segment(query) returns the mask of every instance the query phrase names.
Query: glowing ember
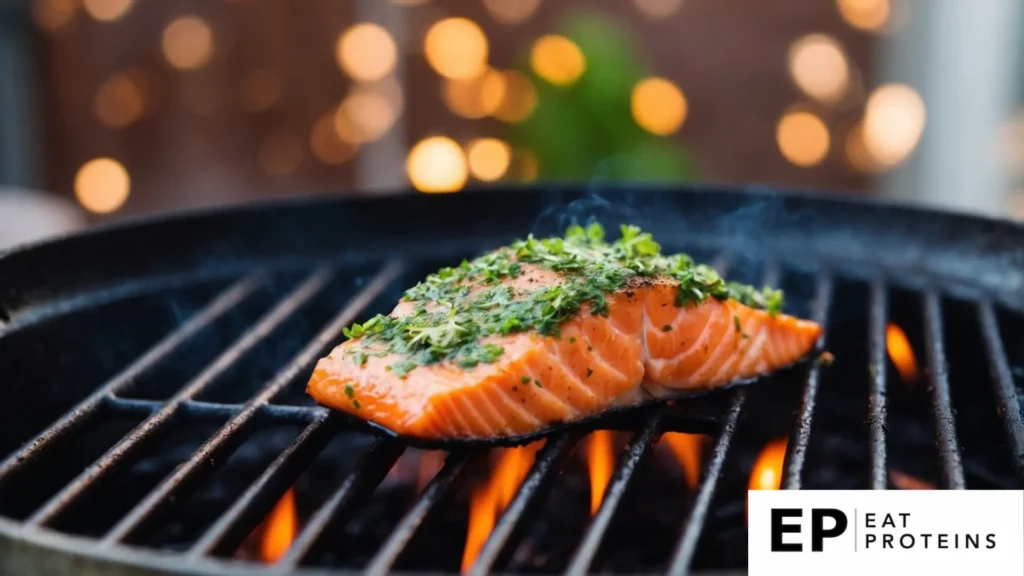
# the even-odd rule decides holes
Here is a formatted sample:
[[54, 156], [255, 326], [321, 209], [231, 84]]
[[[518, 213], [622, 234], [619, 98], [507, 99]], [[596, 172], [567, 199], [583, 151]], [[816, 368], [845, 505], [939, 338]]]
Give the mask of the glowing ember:
[[497, 518], [511, 500], [527, 473], [537, 451], [544, 442], [540, 441], [526, 446], [506, 449], [497, 449], [491, 453], [499, 455], [490, 477], [475, 488], [471, 495], [467, 535], [462, 564], [462, 572], [466, 573], [472, 566], [493, 528]]
[[289, 488], [275, 506], [265, 522], [265, 528], [261, 543], [261, 552], [260, 556], [263, 561], [269, 563], [275, 563], [287, 552], [296, 535], [297, 521], [297, 515], [293, 488]]
[[904, 331], [897, 324], [888, 323], [886, 333], [886, 339], [888, 354], [904, 382], [913, 383], [918, 379], [919, 373], [914, 353], [910, 343]]
[[668, 448], [683, 471], [687, 484], [692, 490], [696, 487], [700, 472], [702, 445], [703, 439], [701, 435], [678, 433], [669, 432], [663, 435], [659, 444]]
[[933, 484], [908, 474], [895, 470], [889, 470], [889, 479], [893, 486], [901, 490], [935, 490], [936, 488]]
[[607, 430], [596, 430], [590, 436], [587, 443], [587, 459], [591, 490], [591, 514], [595, 514], [599, 507], [612, 474], [614, 461], [612, 432]]
[[767, 444], [758, 457], [753, 466], [748, 486], [748, 490], [778, 490], [781, 484], [783, 464], [788, 442], [784, 439], [776, 439]]

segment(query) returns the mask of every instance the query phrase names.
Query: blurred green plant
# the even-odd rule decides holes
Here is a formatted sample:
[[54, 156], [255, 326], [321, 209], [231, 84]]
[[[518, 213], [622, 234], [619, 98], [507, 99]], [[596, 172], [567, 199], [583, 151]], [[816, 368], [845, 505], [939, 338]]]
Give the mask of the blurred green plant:
[[696, 170], [687, 151], [674, 140], [646, 132], [636, 123], [631, 114], [631, 93], [637, 82], [650, 75], [627, 28], [605, 15], [592, 10], [569, 12], [560, 33], [577, 44], [585, 57], [585, 71], [577, 81], [567, 86], [554, 85], [535, 74], [527, 63], [520, 68], [537, 88], [537, 105], [532, 114], [522, 122], [511, 125], [510, 142], [533, 152], [538, 162], [538, 179], [553, 181], [598, 181], [605, 180], [682, 181], [696, 178]]

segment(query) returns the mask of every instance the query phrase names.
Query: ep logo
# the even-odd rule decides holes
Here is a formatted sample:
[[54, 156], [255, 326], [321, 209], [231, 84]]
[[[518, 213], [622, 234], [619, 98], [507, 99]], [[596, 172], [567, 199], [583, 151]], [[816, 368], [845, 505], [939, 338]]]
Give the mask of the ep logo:
[[[802, 534], [805, 521], [804, 509], [799, 508], [771, 508], [771, 552], [801, 552], [805, 549], [801, 536], [785, 536], [789, 534]], [[825, 538], [835, 538], [843, 534], [848, 526], [848, 519], [845, 513], [840, 510], [831, 508], [812, 508], [809, 515], [810, 525], [810, 549], [814, 552], [822, 552]]]

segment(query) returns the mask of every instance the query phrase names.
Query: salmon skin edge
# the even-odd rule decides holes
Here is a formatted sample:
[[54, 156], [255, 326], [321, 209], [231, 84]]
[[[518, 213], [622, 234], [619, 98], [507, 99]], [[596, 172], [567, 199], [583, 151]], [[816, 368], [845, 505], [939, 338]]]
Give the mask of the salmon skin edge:
[[770, 372], [766, 372], [751, 378], [735, 380], [713, 389], [678, 391], [666, 397], [648, 399], [640, 403], [627, 406], [611, 407], [599, 413], [575, 420], [558, 422], [541, 428], [529, 434], [480, 438], [462, 437], [434, 439], [398, 433], [378, 423], [359, 418], [354, 415], [320, 404], [329, 410], [332, 416], [339, 418], [348, 426], [345, 430], [367, 432], [380, 438], [396, 441], [408, 447], [426, 450], [442, 450], [522, 446], [545, 438], [560, 432], [571, 431], [587, 432], [604, 428], [601, 423], [612, 423], [633, 413], [652, 412], [656, 406], [693, 399], [722, 396], [737, 388], [744, 388], [759, 381], [805, 365], [812, 365], [825, 350], [819, 343], [800, 359]]

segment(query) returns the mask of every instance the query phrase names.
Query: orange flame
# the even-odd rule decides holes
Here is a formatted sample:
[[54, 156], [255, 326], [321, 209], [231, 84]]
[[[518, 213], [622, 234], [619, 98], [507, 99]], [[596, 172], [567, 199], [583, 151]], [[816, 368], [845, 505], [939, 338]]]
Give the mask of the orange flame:
[[748, 490], [778, 490], [781, 486], [783, 467], [788, 441], [784, 438], [780, 438], [771, 441], [763, 448], [753, 465], [748, 484]]
[[748, 486], [748, 490], [777, 490], [781, 487], [782, 471], [787, 445], [787, 439], [781, 438], [769, 442], [761, 451], [753, 466]]
[[666, 446], [680, 466], [684, 474], [687, 484], [691, 490], [696, 488], [700, 473], [703, 437], [701, 435], [669, 432], [662, 436], [660, 444]]
[[897, 489], [904, 490], [936, 490], [935, 486], [926, 481], [897, 470], [889, 470], [889, 480]]
[[277, 503], [265, 522], [265, 529], [262, 537], [260, 558], [265, 562], [274, 564], [286, 553], [294, 539], [298, 522], [293, 488], [289, 488]]
[[587, 459], [591, 490], [591, 514], [595, 514], [601, 503], [606, 489], [611, 477], [614, 463], [613, 434], [610, 430], [596, 430], [590, 435], [587, 445]]
[[904, 331], [898, 325], [888, 322], [886, 330], [886, 343], [889, 356], [905, 383], [913, 383], [918, 379], [919, 373], [913, 349]]
[[462, 564], [462, 572], [465, 573], [471, 568], [494, 526], [497, 518], [512, 499], [519, 486], [525, 478], [536, 451], [543, 443], [536, 442], [526, 446], [504, 449], [498, 449], [492, 452], [499, 455], [491, 475], [487, 480], [476, 487], [471, 494], [467, 535]]

